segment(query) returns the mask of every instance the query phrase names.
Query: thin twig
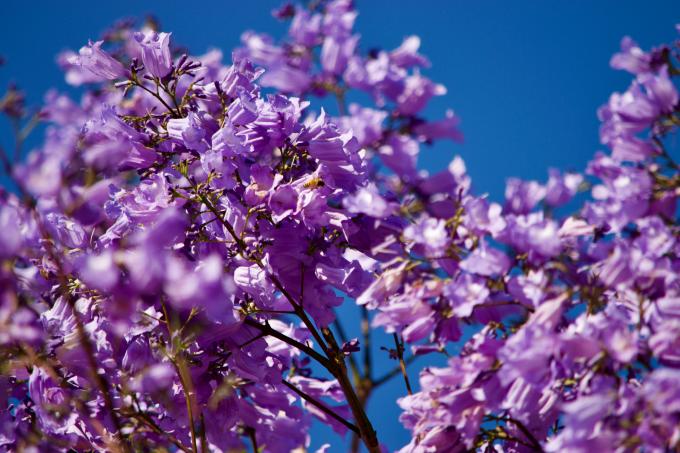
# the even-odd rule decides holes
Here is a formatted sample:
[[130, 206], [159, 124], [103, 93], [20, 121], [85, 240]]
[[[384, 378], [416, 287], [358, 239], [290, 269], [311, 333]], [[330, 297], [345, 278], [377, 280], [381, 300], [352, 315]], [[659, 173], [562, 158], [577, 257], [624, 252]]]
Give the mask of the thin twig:
[[369, 313], [367, 307], [362, 304], [361, 309], [362, 320], [361, 318], [361, 329], [363, 337], [363, 359], [364, 371], [363, 376], [370, 380], [372, 375], [372, 367], [370, 325]]
[[402, 339], [400, 339], [397, 333], [394, 333], [393, 336], [396, 348], [397, 355], [401, 372], [404, 378], [406, 388], [409, 395], [412, 395], [412, 390], [408, 376], [404, 359], [403, 355], [404, 351], [404, 344]]
[[360, 431], [362, 440], [370, 453], [379, 453], [380, 449], [377, 434], [370, 421], [367, 415], [362, 402], [355, 391], [348, 377], [346, 365], [342, 354], [331, 330], [323, 327], [322, 332], [327, 342], [335, 353], [334, 356], [337, 367], [328, 370], [335, 376], [345, 395], [349, 405], [355, 418], [355, 421]]
[[[105, 376], [98, 372], [99, 367], [93, 346], [78, 313], [76, 303], [68, 289], [68, 279], [61, 260], [53, 247], [54, 242], [49, 232], [44, 226], [42, 222], [30, 195], [15, 177], [12, 171], [12, 165], [4, 149], [0, 148], [0, 155], [7, 171], [7, 176], [17, 187], [23, 203], [32, 214], [41, 236], [44, 240], [48, 256], [57, 268], [57, 274], [59, 281], [59, 289], [71, 309], [76, 326], [79, 342], [85, 353], [88, 366], [97, 387], [102, 394], [105, 407], [109, 414], [117, 436], [122, 434], [122, 425], [116, 411], [109, 389], [109, 383]], [[129, 447], [125, 441], [119, 437], [116, 447], [125, 452], [129, 452]]]
[[282, 383], [292, 390], [303, 399], [321, 410], [328, 415], [332, 417], [352, 431], [358, 434], [360, 432], [358, 427], [352, 423], [346, 420], [340, 416], [331, 409], [322, 403], [311, 396], [305, 393], [286, 380], [282, 378]]
[[487, 415], [487, 419], [495, 421], [503, 421], [507, 423], [511, 423], [517, 427], [522, 433], [530, 443], [532, 445], [526, 445], [535, 448], [539, 453], [544, 451], [540, 443], [530, 431], [526, 428], [522, 422], [509, 416], [501, 416]]
[[273, 328], [267, 324], [263, 324], [251, 318], [245, 318], [244, 323], [257, 329], [264, 334], [274, 337], [290, 345], [307, 354], [318, 362], [323, 366], [328, 369], [331, 365], [327, 358], [323, 356], [308, 346], [294, 339], [289, 337]]
[[[354, 357], [350, 354], [348, 358], [354, 379], [356, 385], [358, 385], [361, 378], [361, 374], [358, 366]], [[343, 342], [348, 342], [349, 338], [347, 336], [340, 320], [336, 314], [333, 324], [340, 338]]]
[[209, 201], [205, 195], [198, 193], [197, 187], [193, 187], [201, 201], [219, 220], [219, 221], [227, 230], [234, 240], [241, 254], [247, 259], [258, 265], [267, 275], [267, 276], [274, 285], [285, 297], [294, 309], [296, 313], [301, 319], [319, 345], [327, 356], [330, 356], [327, 346], [318, 332], [315, 326], [302, 307], [298, 304], [276, 276], [268, 272], [266, 268], [260, 259], [249, 254], [244, 241], [237, 234], [234, 228], [219, 212], [213, 204]]
[[257, 453], [259, 452], [259, 448], [257, 442], [256, 436], [255, 429], [251, 427], [246, 427], [245, 431], [247, 433], [252, 445], [253, 449], [253, 453]]
[[[323, 339], [320, 335], [314, 324], [305, 311], [285, 288], [275, 275], [269, 273], [259, 258], [251, 256], [247, 251], [245, 242], [237, 235], [232, 225], [221, 216], [204, 194], [198, 193], [197, 187], [193, 186], [197, 195], [213, 214], [219, 217], [222, 224], [227, 230], [235, 241], [241, 254], [246, 258], [257, 264], [264, 271], [275, 286], [289, 302], [297, 314], [319, 344], [328, 359], [324, 359], [317, 352], [313, 357], [325, 365], [326, 369], [337, 379], [346, 397], [355, 419], [365, 445], [370, 453], [379, 453], [380, 451], [377, 435], [348, 377], [345, 361], [330, 329], [322, 327]], [[280, 338], [273, 332], [279, 333], [269, 327], [270, 335]], [[282, 341], [292, 340], [284, 335]], [[302, 346], [307, 350], [312, 351], [312, 349], [296, 342]], [[255, 322], [258, 328], [264, 328], [259, 323]], [[247, 317], [245, 322], [249, 322]]]
[[[401, 373], [401, 364], [379, 378], [373, 380], [373, 386], [376, 387], [380, 386]], [[412, 355], [405, 359], [404, 361], [407, 366], [416, 360], [418, 356]]]
[[[192, 448], [192, 453], [198, 453], [194, 416], [192, 396], [194, 392], [189, 373], [186, 364], [181, 355], [181, 351], [177, 351], [176, 357], [173, 350], [173, 356], [170, 358], [173, 365], [179, 378], [183, 391], [189, 419]], [[161, 303], [162, 309], [171, 344], [174, 340], [175, 335], [166, 305], [162, 300]]]

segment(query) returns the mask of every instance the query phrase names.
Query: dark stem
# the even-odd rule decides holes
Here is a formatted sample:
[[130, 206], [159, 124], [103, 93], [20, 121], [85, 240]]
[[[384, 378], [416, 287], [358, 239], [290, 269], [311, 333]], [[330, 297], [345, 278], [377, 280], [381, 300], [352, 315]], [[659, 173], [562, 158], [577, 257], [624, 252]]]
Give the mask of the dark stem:
[[409, 395], [412, 395], [412, 390], [408, 376], [406, 368], [406, 364], [403, 357], [404, 349], [404, 344], [402, 339], [400, 339], [396, 332], [393, 336], [395, 343], [399, 365], [402, 374], [404, 378], [406, 388]]
[[364, 341], [363, 356], [364, 373], [363, 374], [366, 379], [370, 380], [372, 375], [372, 368], [371, 345], [369, 314], [368, 310], [365, 306], [361, 306], [361, 313], [362, 317], [361, 324], [361, 329]]
[[[259, 258], [251, 256], [247, 251], [245, 242], [237, 235], [232, 225], [222, 217], [205, 195], [199, 193], [194, 185], [197, 195], [210, 211], [219, 218], [220, 223], [226, 228], [239, 248], [240, 253], [247, 259], [255, 263], [266, 272], [270, 280], [289, 302], [297, 314], [312, 334], [323, 350], [327, 358], [326, 360], [316, 352], [310, 355], [325, 366], [328, 371], [337, 379], [346, 397], [365, 445], [370, 453], [380, 453], [379, 444], [376, 433], [349, 379], [344, 357], [330, 329], [326, 328], [322, 329], [325, 341], [321, 337], [314, 324], [304, 310], [284, 287], [275, 275], [268, 272]], [[256, 328], [265, 329], [267, 333], [290, 344], [291, 339], [277, 332], [269, 326], [263, 326], [257, 322], [249, 321], [246, 317], [246, 322]], [[303, 347], [305, 352], [314, 350], [294, 340], [298, 344]]]
[[173, 118], [181, 118], [181, 115], [173, 110], [171, 106], [166, 103], [165, 101], [158, 93], [154, 92], [137, 80], [133, 79], [132, 81], [134, 85], [141, 88], [150, 94], [160, 102], [166, 108]]
[[[518, 420], [508, 416], [503, 416], [487, 415], [487, 420], [498, 421], [503, 421], [507, 423], [511, 423], [517, 427], [522, 433], [531, 445], [527, 444], [526, 445], [533, 448], [540, 453], [544, 451], [541, 444], [529, 430], [525, 427], [523, 423]], [[525, 443], [519, 439], [516, 440], [523, 444]]]
[[357, 426], [346, 420], [324, 404], [311, 396], [303, 392], [296, 387], [292, 384], [284, 379], [283, 378], [281, 382], [303, 399], [321, 410], [325, 413], [333, 418], [342, 424], [355, 433], [359, 433], [359, 429]]
[[255, 429], [251, 427], [246, 427], [245, 430], [246, 431], [251, 442], [252, 447], [254, 453], [258, 453], [259, 451], [258, 445], [257, 443]]
[[244, 322], [249, 326], [256, 328], [262, 333], [278, 339], [290, 345], [307, 354], [321, 364], [324, 368], [328, 369], [331, 365], [327, 358], [326, 358], [308, 346], [294, 339], [289, 337], [274, 329], [269, 324], [262, 324], [251, 318], [245, 318]]
[[533, 446], [537, 451], [542, 452], [544, 451], [540, 443], [533, 435], [524, 425], [524, 424], [517, 420], [513, 418], [509, 417], [504, 417], [505, 420], [515, 425], [522, 433]]
[[8, 178], [13, 181], [22, 197], [22, 201], [33, 215], [40, 234], [46, 245], [47, 254], [56, 266], [60, 285], [60, 290], [65, 298], [73, 314], [80, 343], [85, 353], [88, 366], [97, 387], [102, 394], [104, 402], [119, 440], [118, 445], [123, 452], [129, 452], [129, 447], [122, 437], [122, 426], [114, 405], [109, 389], [109, 383], [105, 376], [98, 372], [98, 366], [94, 348], [86, 331], [82, 321], [79, 317], [75, 301], [68, 290], [68, 280], [62, 263], [57, 253], [53, 248], [53, 240], [41, 221], [39, 214], [31, 200], [30, 196], [23, 186], [14, 176], [11, 171], [12, 167], [3, 149], [0, 148], [0, 154], [8, 172]]
[[199, 194], [194, 185], [194, 188], [203, 204], [218, 218], [220, 223], [226, 228], [234, 240], [241, 254], [247, 259], [256, 264], [265, 272], [267, 276], [274, 285], [284, 296], [289, 302], [297, 314], [301, 319], [319, 345], [327, 356], [329, 356], [328, 349], [325, 343], [318, 332], [314, 324], [309, 318], [302, 307], [296, 303], [293, 297], [284, 287], [275, 275], [269, 273], [260, 259], [249, 254], [247, 250], [245, 242], [239, 237], [230, 223], [223, 218], [213, 204], [209, 201], [205, 195]]
[[329, 370], [336, 378], [341, 387], [355, 418], [355, 422], [360, 430], [361, 438], [368, 449], [369, 453], [380, 453], [379, 444], [376, 433], [364, 409], [362, 402], [357, 395], [348, 377], [344, 356], [341, 351], [330, 329], [325, 328], [321, 331], [335, 354], [333, 355], [336, 366]]
[[170, 433], [168, 433], [157, 425], [149, 415], [142, 412], [137, 412], [129, 415], [130, 417], [135, 418], [143, 423], [148, 427], [152, 429], [157, 434], [166, 436], [168, 440], [176, 446], [180, 450], [186, 453], [191, 451], [180, 442], [175, 436]]
[[166, 324], [173, 353], [170, 358], [173, 365], [179, 378], [183, 391], [189, 419], [192, 448], [192, 453], [198, 453], [197, 438], [195, 427], [194, 410], [194, 404], [192, 398], [194, 392], [189, 371], [185, 361], [181, 355], [182, 351], [174, 351], [174, 341], [175, 335], [166, 305], [161, 301], [162, 309]]
[[[401, 373], [401, 364], [379, 378], [373, 380], [373, 388], [380, 386]], [[409, 365], [411, 363], [415, 361], [418, 356], [412, 355], [404, 360], [405, 365]]]
[[[355, 385], [359, 385], [359, 381], [361, 380], [361, 374], [355, 359], [354, 359], [353, 355], [349, 355], [348, 359], [353, 376]], [[339, 319], [336, 314], [333, 324], [340, 338], [343, 342], [347, 342], [349, 338], [346, 334], [344, 329]]]

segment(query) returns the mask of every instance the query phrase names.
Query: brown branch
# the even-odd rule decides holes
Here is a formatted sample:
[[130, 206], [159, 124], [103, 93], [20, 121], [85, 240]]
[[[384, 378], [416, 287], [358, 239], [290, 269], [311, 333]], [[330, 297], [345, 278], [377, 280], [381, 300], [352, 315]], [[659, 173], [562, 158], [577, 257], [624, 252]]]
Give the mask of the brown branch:
[[359, 428], [336, 413], [326, 405], [307, 394], [302, 391], [289, 382], [282, 378], [282, 383], [286, 386], [293, 391], [303, 399], [321, 410], [325, 413], [333, 418], [355, 433], [359, 433]]
[[[373, 386], [376, 387], [380, 386], [401, 373], [401, 364], [379, 378], [373, 380]], [[416, 360], [418, 356], [412, 355], [404, 360], [404, 364], [408, 365]]]
[[[527, 446], [533, 448], [537, 451], [542, 453], [544, 451], [540, 443], [530, 431], [526, 428], [522, 422], [509, 416], [503, 416], [487, 415], [487, 419], [494, 421], [503, 421], [507, 423], [511, 423], [517, 427], [522, 433], [530, 443], [532, 445], [524, 444]], [[519, 442], [525, 444], [520, 439], [515, 439]]]
[[[355, 383], [355, 385], [358, 385], [361, 378], [361, 374], [355, 359], [351, 353], [348, 358], [352, 372]], [[347, 342], [348, 338], [342, 325], [336, 314], [334, 319], [333, 324], [340, 338], [343, 342]]]
[[379, 444], [376, 433], [365, 411], [362, 403], [354, 389], [348, 377], [344, 356], [341, 351], [330, 329], [326, 328], [321, 330], [334, 353], [335, 364], [338, 366], [328, 370], [336, 377], [346, 397], [349, 405], [352, 411], [357, 425], [360, 431], [361, 437], [369, 452], [370, 453], [380, 453]]
[[369, 313], [367, 307], [362, 305], [361, 308], [361, 312], [362, 318], [361, 323], [361, 327], [364, 343], [363, 357], [364, 373], [363, 372], [364, 377], [370, 380], [372, 375], [372, 371], [371, 342], [370, 332]]
[[409, 395], [413, 394], [406, 368], [406, 364], [403, 356], [404, 350], [404, 346], [403, 339], [400, 339], [396, 332], [393, 336], [396, 348], [398, 358], [399, 362], [400, 370], [404, 378], [406, 388]]
[[186, 447], [172, 434], [167, 432], [158, 426], [148, 414], [141, 412], [136, 412], [128, 415], [133, 418], [135, 418], [143, 423], [148, 427], [158, 434], [166, 436], [169, 441], [174, 444], [177, 448], [186, 453], [192, 451]]
[[251, 442], [253, 450], [253, 453], [257, 453], [259, 452], [259, 448], [257, 442], [255, 429], [251, 427], [247, 427], [246, 426], [245, 431], [249, 438]]
[[260, 259], [248, 253], [245, 241], [240, 238], [231, 224], [227, 221], [224, 218], [215, 207], [207, 198], [205, 195], [198, 193], [197, 186], [193, 187], [201, 201], [218, 219], [221, 224], [225, 227], [234, 240], [241, 254], [247, 259], [256, 264], [263, 270], [274, 285], [284, 296], [289, 302], [308, 329], [314, 338], [327, 356], [329, 356], [329, 352], [327, 347], [315, 326], [302, 307], [298, 304], [276, 276], [268, 272], [266, 268]]
[[268, 324], [262, 324], [255, 320], [247, 317], [243, 322], [247, 325], [257, 329], [262, 333], [278, 339], [290, 345], [307, 354], [318, 362], [327, 369], [332, 366], [328, 359], [317, 352], [310, 347], [294, 339], [287, 336], [273, 328]]
[[[194, 404], [192, 398], [194, 392], [189, 371], [183, 358], [180, 351], [174, 351], [174, 344], [173, 347], [173, 353], [170, 360], [175, 369], [181, 384], [183, 391], [189, 419], [190, 427], [190, 433], [193, 453], [198, 453], [197, 443], [197, 439], [194, 416]], [[162, 300], [161, 302], [165, 323], [168, 331], [170, 343], [173, 342], [175, 335], [166, 305]]]
[[517, 420], [513, 418], [509, 417], [505, 417], [505, 420], [513, 424], [518, 428], [537, 451], [542, 452], [544, 451], [540, 443], [533, 435], [524, 425], [524, 424]]
[[[236, 233], [232, 225], [221, 216], [205, 195], [199, 193], [197, 187], [193, 186], [197, 195], [210, 211], [217, 216], [234, 240], [243, 256], [255, 263], [264, 271], [275, 286], [289, 302], [302, 321], [307, 327], [326, 355], [327, 360], [314, 351], [313, 357], [322, 363], [325, 367], [338, 381], [351, 409], [365, 445], [370, 453], [380, 453], [379, 444], [376, 433], [348, 377], [344, 356], [341, 352], [330, 329], [326, 328], [321, 329], [326, 341], [322, 339], [314, 324], [303, 309], [281, 283], [276, 276], [268, 272], [260, 259], [249, 254], [245, 243]], [[293, 340], [269, 327], [263, 326], [255, 321], [254, 324], [246, 318], [246, 322], [256, 328], [267, 329], [267, 333], [286, 342]], [[306, 352], [313, 349], [296, 342], [305, 349], [300, 349]]]

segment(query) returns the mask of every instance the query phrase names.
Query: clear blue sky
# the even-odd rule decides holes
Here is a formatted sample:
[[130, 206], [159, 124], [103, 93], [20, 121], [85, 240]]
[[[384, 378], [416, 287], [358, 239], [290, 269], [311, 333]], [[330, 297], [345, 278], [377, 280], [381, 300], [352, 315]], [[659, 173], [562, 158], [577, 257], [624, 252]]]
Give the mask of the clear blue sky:
[[[426, 74], [448, 87], [448, 94], [434, 101], [428, 111], [431, 116], [442, 114], [450, 106], [462, 117], [466, 144], [440, 146], [422, 151], [423, 166], [433, 170], [443, 167], [456, 152], [464, 157], [477, 192], [489, 192], [496, 200], [502, 196], [505, 177], [512, 176], [545, 180], [548, 167], [581, 170], [599, 147], [596, 111], [613, 90], [624, 90], [630, 78], [626, 74], [610, 70], [607, 63], [625, 33], [635, 38], [644, 48], [677, 38], [673, 24], [680, 21], [680, 0], [645, 2], [626, 0], [592, 1], [580, 0], [541, 1], [537, 0], [431, 1], [359, 0], [357, 30], [362, 36], [362, 47], [397, 47], [405, 35], [416, 34], [422, 38], [422, 50], [434, 64]], [[118, 0], [113, 2], [73, 0], [66, 2], [4, 0], [2, 9], [5, 19], [0, 30], [0, 54], [8, 61], [0, 70], [0, 87], [15, 79], [29, 94], [29, 102], [38, 103], [49, 86], [66, 87], [53, 58], [63, 48], [77, 49], [90, 38], [95, 39], [114, 19], [151, 13], [159, 19], [164, 31], [172, 31], [174, 39], [198, 54], [212, 47], [222, 48], [227, 58], [243, 30], [250, 29], [281, 35], [285, 27], [268, 14], [280, 1], [261, 0], [244, 2], [206, 1], [201, 2]], [[406, 442], [407, 436], [398, 423], [394, 396], [402, 392], [403, 383], [396, 381], [374, 396], [371, 412], [382, 440], [392, 449]], [[0, 125], [0, 143], [10, 145], [7, 126]], [[319, 446], [326, 432], [322, 430], [312, 446]], [[332, 452], [346, 451], [339, 444]]]

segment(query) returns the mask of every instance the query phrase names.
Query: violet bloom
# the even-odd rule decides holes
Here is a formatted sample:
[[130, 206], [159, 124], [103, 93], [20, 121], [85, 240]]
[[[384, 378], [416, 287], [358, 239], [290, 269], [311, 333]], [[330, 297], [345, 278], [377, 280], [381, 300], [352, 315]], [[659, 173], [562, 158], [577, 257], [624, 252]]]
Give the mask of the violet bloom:
[[9, 258], [20, 250], [22, 243], [22, 237], [20, 227], [19, 218], [20, 218], [18, 210], [13, 206], [5, 204], [6, 205], [0, 205], [0, 258]]
[[117, 79], [126, 77], [127, 72], [121, 63], [103, 50], [101, 48], [103, 41], [92, 42], [90, 41], [88, 45], [81, 48], [78, 56], [74, 56], [69, 59], [69, 63], [79, 66], [100, 79], [98, 81]]
[[418, 36], [413, 35], [405, 38], [399, 47], [390, 52], [390, 60], [395, 64], [401, 67], [408, 68], [413, 66], [430, 67], [430, 62], [426, 57], [418, 53], [420, 47], [421, 41]]
[[118, 282], [119, 275], [119, 271], [114, 261], [114, 255], [110, 248], [98, 255], [90, 255], [85, 259], [81, 270], [80, 275], [84, 282], [91, 288], [106, 291], [112, 291]]
[[[611, 65], [636, 73], [632, 85], [600, 108], [601, 139], [612, 154], [598, 154], [587, 168], [594, 181], [589, 201], [578, 211], [562, 214], [582, 182], [581, 175], [551, 171], [547, 184], [509, 180], [505, 208], [475, 194], [461, 157], [431, 175], [417, 168], [422, 143], [461, 138], [455, 113], [428, 122], [426, 105], [444, 89], [418, 72], [429, 61], [419, 53], [420, 39], [408, 36], [397, 50], [365, 53], [357, 41], [353, 0], [328, 0], [309, 10], [286, 5], [277, 16], [294, 19], [283, 41], [247, 32], [231, 64], [223, 65], [220, 51], [189, 59], [181, 77], [172, 71], [168, 34], [136, 33], [125, 23], [112, 31], [111, 50], [143, 62], [147, 78], [161, 78], [182, 100], [182, 112], [169, 108], [138, 85], [116, 90], [113, 83], [85, 92], [80, 103], [50, 94], [42, 118], [49, 122], [43, 146], [15, 168], [14, 175], [35, 200], [0, 191], [0, 449], [117, 450], [116, 440], [134, 442], [135, 448], [188, 450], [192, 442], [217, 451], [258, 450], [279, 453], [308, 450], [311, 415], [343, 434], [349, 426], [283, 384], [282, 379], [362, 428], [368, 423], [352, 397], [368, 397], [371, 385], [349, 388], [347, 368], [365, 377], [397, 374], [341, 361], [358, 350], [357, 340], [333, 339], [327, 329], [353, 298], [368, 315], [368, 326], [401, 336], [413, 354], [452, 354], [443, 368], [409, 363], [405, 374], [420, 377], [414, 393], [398, 400], [411, 439], [401, 452], [526, 451], [673, 450], [679, 437], [680, 242], [677, 221], [677, 169], [661, 151], [672, 146], [678, 110], [677, 73], [670, 64], [676, 45], [645, 52], [628, 39]], [[61, 62], [72, 84], [124, 78], [123, 67], [95, 43]], [[339, 118], [329, 119], [316, 99], [338, 89], [354, 102]], [[370, 452], [385, 448], [367, 432], [358, 437]], [[107, 389], [91, 380], [93, 362]], [[116, 433], [112, 404], [124, 431]]]
[[347, 65], [348, 60], [353, 54], [358, 43], [359, 37], [357, 36], [343, 39], [339, 39], [331, 36], [327, 36], [324, 41], [321, 52], [321, 63], [324, 70], [329, 73], [337, 75], [343, 73]]
[[343, 203], [349, 212], [356, 213], [361, 213], [378, 218], [384, 218], [394, 213], [397, 207], [394, 203], [389, 203], [379, 194], [378, 190], [374, 184], [369, 184], [368, 186], [359, 188], [355, 193], [344, 198]]
[[420, 75], [417, 71], [416, 73], [406, 78], [403, 92], [398, 96], [397, 101], [398, 107], [400, 112], [406, 115], [411, 115], [416, 114], [424, 108], [432, 97], [446, 94], [447, 90], [443, 85], [434, 83], [430, 80]]
[[421, 217], [416, 223], [407, 227], [404, 231], [404, 238], [422, 247], [428, 256], [443, 256], [449, 243], [449, 235], [446, 228], [446, 224], [444, 220], [427, 217]]
[[379, 147], [379, 154], [382, 160], [385, 165], [404, 179], [415, 179], [417, 172], [417, 160], [419, 152], [419, 145], [417, 141], [408, 136], [399, 134], [392, 134], [383, 146]]
[[205, 142], [206, 130], [202, 127], [201, 120], [203, 116], [201, 113], [190, 112], [188, 116], [184, 118], [172, 119], [168, 121], [167, 126], [168, 135], [174, 139], [183, 141], [188, 148], [197, 150], [207, 148], [207, 143]]
[[458, 127], [460, 123], [460, 117], [456, 116], [453, 110], [450, 109], [446, 111], [444, 119], [432, 122], [425, 122], [414, 127], [414, 131], [421, 140], [432, 141], [446, 138], [459, 143], [463, 142], [463, 135]]
[[479, 305], [485, 302], [490, 294], [489, 290], [484, 279], [470, 274], [461, 273], [458, 277], [449, 283], [444, 287], [443, 294], [448, 300], [453, 313], [457, 316], [463, 318], [471, 315], [475, 306]]
[[160, 78], [164, 77], [172, 70], [172, 62], [170, 50], [170, 39], [171, 33], [158, 33], [151, 30], [145, 33], [138, 32], [133, 35], [141, 51], [142, 60], [147, 71], [154, 76]]
[[301, 8], [295, 9], [295, 14], [291, 22], [288, 32], [296, 43], [307, 46], [313, 46], [319, 39], [321, 28], [322, 14], [311, 14], [308, 10]]
[[71, 396], [66, 389], [62, 388], [45, 370], [36, 366], [30, 375], [28, 384], [30, 396], [35, 404], [34, 409], [41, 425], [42, 429], [51, 434], [65, 434], [78, 432], [76, 427], [77, 417], [76, 413], [71, 409], [69, 400]]
[[342, 128], [346, 130], [351, 130], [353, 134], [357, 139], [360, 146], [369, 146], [380, 140], [382, 133], [383, 123], [388, 114], [384, 111], [361, 107], [359, 104], [351, 103], [348, 108], [348, 115], [335, 119], [335, 122]]
[[460, 263], [460, 268], [468, 272], [484, 276], [502, 275], [509, 270], [511, 263], [507, 255], [501, 251], [488, 246], [486, 242], [482, 242], [467, 258]]
[[560, 206], [568, 202], [576, 193], [583, 180], [582, 175], [574, 173], [568, 173], [562, 174], [558, 169], [549, 169], [549, 179], [546, 188], [545, 202], [550, 206], [555, 207]]
[[621, 51], [613, 55], [610, 61], [610, 66], [616, 69], [625, 70], [635, 75], [636, 75], [650, 71], [650, 63], [651, 59], [649, 54], [645, 53], [632, 38], [625, 36], [621, 42]]
[[525, 181], [515, 178], [508, 178], [506, 183], [505, 196], [506, 202], [505, 207], [506, 211], [517, 214], [527, 214], [546, 196], [546, 188], [535, 181]]

